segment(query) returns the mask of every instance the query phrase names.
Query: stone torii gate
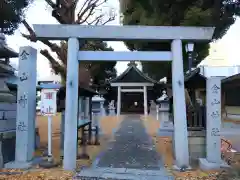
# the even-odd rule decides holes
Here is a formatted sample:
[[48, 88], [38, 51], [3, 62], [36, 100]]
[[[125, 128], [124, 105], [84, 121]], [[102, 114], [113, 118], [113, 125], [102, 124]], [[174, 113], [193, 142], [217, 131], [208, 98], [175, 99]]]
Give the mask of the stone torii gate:
[[[186, 119], [186, 109], [184, 87], [183, 56], [182, 53], [182, 41], [190, 42], [203, 41], [211, 41], [214, 30], [214, 27], [190, 27], [146, 26], [94, 26], [72, 25], [33, 25], [36, 35], [38, 39], [59, 40], [68, 40], [68, 52], [67, 56], [68, 60], [67, 73], [67, 80], [66, 85], [67, 89], [66, 96], [65, 127], [64, 154], [63, 166], [65, 170], [74, 170], [76, 167], [76, 158], [77, 148], [76, 144], [77, 140], [77, 116], [78, 108], [77, 104], [78, 94], [78, 65], [79, 61], [133, 61], [137, 60], [142, 61], [172, 61], [172, 81], [174, 108], [174, 130], [176, 166], [178, 167], [189, 166], [188, 137]], [[98, 51], [78, 51], [82, 40], [94, 40], [115, 41], [134, 40], [157, 41], [162, 41], [171, 43], [171, 51], [159, 52], [120, 52]]]

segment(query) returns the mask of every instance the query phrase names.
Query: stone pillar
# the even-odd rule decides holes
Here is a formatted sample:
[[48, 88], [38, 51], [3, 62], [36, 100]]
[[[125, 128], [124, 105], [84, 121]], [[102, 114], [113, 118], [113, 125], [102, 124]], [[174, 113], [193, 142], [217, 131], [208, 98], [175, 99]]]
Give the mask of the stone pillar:
[[206, 98], [207, 98], [206, 102], [207, 106], [206, 105], [207, 129], [207, 138], [206, 136], [207, 150], [206, 148], [207, 155], [206, 159], [200, 159], [200, 168], [205, 170], [214, 169], [220, 169], [221, 166], [227, 166], [222, 162], [221, 157], [221, 138], [220, 134], [221, 126], [221, 78], [219, 77], [211, 77], [207, 79], [206, 88], [207, 94]]
[[118, 90], [117, 99], [117, 116], [120, 116], [121, 110], [121, 86], [118, 86]]
[[79, 65], [78, 58], [79, 46], [79, 42], [77, 38], [69, 38], [68, 43], [68, 51], [67, 58], [68, 62], [67, 71], [66, 94], [66, 98], [65, 119], [65, 127], [64, 148], [64, 153], [63, 166], [64, 170], [75, 170], [76, 166], [76, 160], [77, 148], [76, 144], [77, 140], [77, 126], [78, 118], [77, 120], [78, 114], [78, 77]]
[[15, 162], [6, 164], [5, 167], [8, 168], [27, 168], [31, 166], [31, 162], [33, 158], [35, 147], [35, 128], [36, 106], [36, 88], [37, 72], [36, 74], [37, 69], [36, 65], [37, 55], [37, 50], [31, 47], [27, 46], [25, 47], [21, 47], [19, 53], [19, 79], [17, 97], [17, 108], [16, 131], [16, 143]]
[[147, 87], [145, 86], [143, 86], [144, 92], [144, 115], [147, 116], [148, 114], [148, 106], [147, 93]]
[[184, 83], [183, 62], [182, 45], [182, 41], [180, 40], [173, 40], [171, 46], [172, 54], [173, 58], [172, 63], [172, 87], [173, 95], [174, 117], [174, 137], [176, 164], [175, 168], [179, 169], [177, 168], [189, 167], [189, 159], [188, 138], [187, 126], [186, 111], [186, 103], [185, 98]]

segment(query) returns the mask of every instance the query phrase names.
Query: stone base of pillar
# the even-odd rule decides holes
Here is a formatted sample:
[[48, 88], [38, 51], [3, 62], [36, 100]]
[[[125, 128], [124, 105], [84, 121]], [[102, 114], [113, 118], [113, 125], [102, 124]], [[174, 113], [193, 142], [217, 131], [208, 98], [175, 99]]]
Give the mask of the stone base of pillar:
[[4, 168], [9, 169], [27, 169], [31, 168], [33, 164], [31, 160], [31, 162], [20, 162], [14, 161], [12, 162], [6, 163], [4, 166]]
[[199, 161], [199, 165], [200, 169], [205, 170], [218, 170], [222, 168], [226, 168], [230, 167], [227, 163], [223, 161], [220, 163], [214, 163], [210, 162], [206, 159], [204, 158], [200, 158]]
[[58, 164], [56, 161], [55, 162], [53, 158], [49, 159], [45, 159], [41, 162], [39, 163], [39, 167], [41, 167], [47, 169], [53, 168], [59, 166], [59, 162]]
[[158, 130], [158, 135], [161, 136], [173, 136], [174, 132], [174, 127], [172, 122], [168, 121], [169, 122], [162, 122], [162, 124], [160, 124], [160, 128]]
[[45, 159], [42, 157], [34, 157], [32, 161], [26, 162], [14, 161], [4, 164], [4, 168], [9, 169], [28, 169], [32, 167], [33, 166], [37, 165]]

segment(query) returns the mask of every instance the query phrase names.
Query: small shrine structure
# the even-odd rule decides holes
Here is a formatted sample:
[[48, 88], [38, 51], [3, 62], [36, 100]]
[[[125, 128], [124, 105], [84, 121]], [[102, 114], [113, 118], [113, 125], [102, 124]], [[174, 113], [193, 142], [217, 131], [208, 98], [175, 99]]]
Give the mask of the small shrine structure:
[[206, 94], [206, 77], [201, 74], [200, 73], [200, 68], [196, 68], [189, 73], [185, 74], [185, 87], [188, 91], [192, 102], [195, 106], [196, 102], [196, 99], [201, 99], [203, 101], [202, 104], [205, 104]]
[[[114, 79], [111, 80], [110, 83], [112, 87], [117, 87], [117, 115], [119, 116], [121, 113], [121, 109], [124, 107], [122, 102], [122, 93], [125, 93], [131, 96], [139, 96], [139, 93], [142, 93], [143, 97], [143, 99], [144, 105], [143, 103], [144, 111], [144, 115], [148, 115], [148, 90], [151, 90], [153, 87], [157, 82], [151, 78], [146, 75], [141, 71], [137, 68], [137, 64], [133, 61], [132, 61], [128, 64], [128, 68], [121, 74]], [[138, 105], [138, 103], [134, 102], [136, 107], [140, 107], [141, 105], [142, 104]], [[131, 105], [127, 106], [131, 109]], [[125, 100], [124, 103], [126, 102]]]

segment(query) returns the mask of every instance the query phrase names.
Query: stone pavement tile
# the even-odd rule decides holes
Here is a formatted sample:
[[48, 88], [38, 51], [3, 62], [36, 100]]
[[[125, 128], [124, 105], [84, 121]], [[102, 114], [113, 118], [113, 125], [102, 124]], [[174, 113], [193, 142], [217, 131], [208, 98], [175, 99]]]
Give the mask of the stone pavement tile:
[[163, 176], [170, 175], [164, 170], [166, 169], [158, 170], [145, 170], [131, 169], [127, 169], [125, 173], [133, 174], [137, 175], [150, 176]]
[[135, 176], [136, 175], [124, 174], [117, 174], [109, 173], [105, 173], [101, 175], [101, 178], [109, 179], [124, 180], [139, 180], [139, 177]]
[[169, 175], [165, 174], [166, 173], [162, 170], [157, 171], [153, 170], [143, 170], [131, 169], [125, 172], [125, 174], [122, 170], [122, 172], [117, 169], [112, 168], [112, 172], [108, 171], [107, 173], [106, 168], [92, 168], [88, 169], [85, 169], [81, 171], [78, 175], [73, 178], [76, 179], [92, 179], [97, 178], [100, 180], [124, 180], [173, 180], [173, 177]]
[[124, 168], [95, 168], [93, 169], [93, 168], [91, 169], [96, 171], [96, 172], [100, 171], [98, 172], [109, 173], [109, 172], [112, 173], [126, 173], [126, 170], [128, 169]]

